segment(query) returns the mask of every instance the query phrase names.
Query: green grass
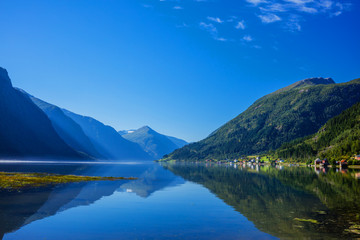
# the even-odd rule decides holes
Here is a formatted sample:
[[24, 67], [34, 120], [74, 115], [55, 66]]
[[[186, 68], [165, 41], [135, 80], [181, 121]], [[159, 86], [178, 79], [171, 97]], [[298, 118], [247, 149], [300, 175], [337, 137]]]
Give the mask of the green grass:
[[94, 181], [105, 181], [126, 180], [134, 180], [138, 178], [130, 177], [129, 178], [123, 177], [108, 177], [88, 176], [66, 175], [51, 174], [43, 173], [18, 173], [0, 172], [0, 189], [17, 190], [28, 188], [33, 188], [45, 186], [50, 185], [62, 184], [75, 182]]
[[319, 224], [319, 222], [317, 220], [313, 219], [308, 219], [294, 218], [295, 221], [306, 222], [312, 223], [315, 224]]

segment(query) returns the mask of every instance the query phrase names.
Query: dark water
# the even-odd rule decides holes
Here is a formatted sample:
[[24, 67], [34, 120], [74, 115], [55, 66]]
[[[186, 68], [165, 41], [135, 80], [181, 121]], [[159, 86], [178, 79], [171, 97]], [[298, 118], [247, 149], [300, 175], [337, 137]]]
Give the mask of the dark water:
[[355, 171], [337, 172], [331, 169], [327, 170], [291, 167], [283, 168], [253, 166], [249, 168], [196, 164], [119, 163], [49, 163], [0, 163], [0, 171], [29, 172], [47, 172], [65, 174], [75, 174], [99, 176], [110, 176], [139, 177], [134, 181], [115, 181], [76, 183], [17, 191], [0, 191], [0, 235], [5, 239], [271, 239], [275, 238], [290, 239], [331, 239], [360, 237], [356, 232], [358, 226], [360, 234], [360, 184]]

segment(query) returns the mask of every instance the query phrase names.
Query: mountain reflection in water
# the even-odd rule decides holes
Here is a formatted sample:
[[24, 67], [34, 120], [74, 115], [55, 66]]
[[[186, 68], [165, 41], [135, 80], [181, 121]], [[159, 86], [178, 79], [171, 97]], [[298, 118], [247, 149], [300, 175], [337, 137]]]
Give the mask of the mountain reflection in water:
[[255, 224], [259, 230], [280, 238], [347, 238], [360, 237], [360, 182], [357, 178], [359, 173], [349, 169], [341, 171], [334, 169], [316, 169], [300, 167], [262, 166], [227, 166], [214, 164], [190, 163], [163, 163], [163, 167], [187, 180], [195, 182], [204, 186]]
[[166, 187], [184, 183], [183, 179], [176, 176], [170, 172], [165, 170], [159, 165], [151, 163], [122, 165], [116, 167], [106, 164], [105, 166], [90, 164], [71, 164], [62, 162], [56, 164], [32, 163], [0, 164], [0, 171], [13, 172], [38, 172], [62, 174], [70, 174], [94, 176], [135, 176], [140, 179], [132, 181], [125, 180], [119, 181], [109, 181], [83, 182], [36, 188], [31, 188], [18, 191], [0, 190], [0, 240], [7, 233], [12, 232], [34, 221], [48, 217], [71, 208], [89, 205], [103, 197], [112, 195], [116, 191], [130, 191], [142, 197], [148, 197], [154, 192]]
[[358, 173], [350, 169], [338, 172], [334, 169], [318, 169], [294, 167], [272, 167], [254, 166], [248, 167], [205, 164], [183, 164], [179, 163], [79, 164], [62, 163], [0, 164], [0, 171], [15, 172], [41, 172], [97, 176], [111, 176], [138, 177], [138, 180], [88, 182], [74, 183], [15, 191], [0, 190], [0, 236], [5, 239], [120, 239], [263, 239], [284, 238], [354, 238], [359, 237], [357, 228], [360, 224], [359, 198], [360, 194], [360, 183], [356, 178]]

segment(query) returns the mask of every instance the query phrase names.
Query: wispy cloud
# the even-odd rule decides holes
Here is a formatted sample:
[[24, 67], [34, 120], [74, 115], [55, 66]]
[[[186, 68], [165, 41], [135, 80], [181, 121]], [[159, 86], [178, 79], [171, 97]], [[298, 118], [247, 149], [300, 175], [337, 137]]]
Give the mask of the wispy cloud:
[[182, 10], [184, 8], [180, 6], [174, 6], [173, 9], [178, 10]]
[[256, 6], [262, 3], [266, 3], [269, 1], [265, 0], [246, 0], [247, 2], [252, 4]]
[[[182, 8], [186, 1], [178, 0], [153, 0], [159, 2], [170, 2], [169, 8], [186, 11], [191, 8], [190, 2], [192, 2], [195, 8], [201, 6], [205, 7], [209, 2], [219, 5], [219, 11], [212, 11], [212, 15], [208, 16], [202, 16], [203, 20], [198, 24], [198, 22], [189, 23], [189, 25], [180, 22], [175, 26], [179, 28], [190, 27], [197, 27], [209, 33], [214, 40], [226, 42], [225, 41], [231, 42], [237, 40], [248, 46], [253, 44], [246, 44], [255, 40], [251, 35], [240, 36], [248, 31], [245, 31], [252, 26], [256, 26], [261, 21], [264, 27], [277, 22], [276, 26], [286, 31], [293, 32], [298, 32], [302, 30], [301, 24], [307, 20], [308, 16], [315, 15], [323, 15], [333, 17], [339, 16], [352, 7], [349, 1], [356, 1], [354, 0], [239, 0], [235, 1], [237, 5], [247, 8], [251, 13], [250, 15], [245, 13], [241, 16], [234, 16], [232, 12], [227, 15], [224, 10], [226, 2], [211, 0], [190, 0], [186, 2], [186, 9]], [[219, 32], [224, 33], [225, 37], [220, 37]], [[142, 5], [145, 7], [152, 8], [152, 5]], [[181, 11], [171, 11], [175, 14]], [[252, 21], [257, 18], [258, 23]], [[205, 3], [199, 4], [195, 2], [203, 2]], [[161, 6], [165, 6], [169, 3], [165, 3]], [[347, 1], [349, 3], [343, 3]]]
[[224, 42], [228, 41], [228, 39], [221, 37], [217, 37], [213, 39], [215, 39], [215, 40]]
[[270, 14], [260, 15], [258, 15], [258, 16], [262, 22], [266, 24], [275, 22], [283, 20], [277, 15], [272, 13], [268, 13]]
[[243, 20], [240, 21], [239, 20], [235, 26], [236, 29], [240, 29], [244, 30], [246, 28], [245, 23], [245, 21]]
[[210, 33], [210, 34], [214, 40], [220, 41], [224, 42], [229, 40], [228, 39], [221, 37], [218, 36], [218, 31], [216, 27], [211, 23], [200, 22], [199, 25], [200, 28]]
[[252, 36], [248, 35], [245, 35], [242, 39], [243, 41], [248, 42], [252, 42], [254, 40]]
[[204, 22], [200, 22], [199, 24], [200, 28], [205, 30], [211, 33], [212, 34], [217, 34], [218, 32], [216, 27], [211, 23], [208, 24]]
[[294, 15], [299, 15], [304, 17], [308, 14], [327, 14], [330, 16], [334, 17], [339, 15], [350, 8], [351, 4], [349, 3], [344, 3], [338, 0], [243, 0], [251, 4], [247, 5], [258, 10], [259, 12], [257, 15], [263, 23], [267, 24], [269, 23], [278, 22], [283, 20], [286, 29], [292, 31], [301, 31], [300, 18], [293, 18]]
[[285, 28], [290, 31], [292, 32], [296, 32], [301, 31], [301, 27], [300, 22], [302, 20], [300, 16], [296, 15], [291, 15], [288, 20], [285, 24]]
[[235, 16], [232, 16], [228, 17], [229, 18], [225, 21], [228, 22], [233, 22], [238, 18]]
[[351, 5], [348, 3], [343, 3], [339, 1], [335, 0], [281, 0], [283, 1], [275, 0], [245, 0], [248, 2], [252, 3], [252, 6], [257, 8], [263, 12], [289, 12], [294, 11], [313, 14], [320, 13], [329, 13], [330, 15], [336, 12], [341, 12], [345, 9]]
[[218, 17], [212, 17], [208, 16], [207, 19], [210, 21], [218, 23], [223, 23], [225, 22]]

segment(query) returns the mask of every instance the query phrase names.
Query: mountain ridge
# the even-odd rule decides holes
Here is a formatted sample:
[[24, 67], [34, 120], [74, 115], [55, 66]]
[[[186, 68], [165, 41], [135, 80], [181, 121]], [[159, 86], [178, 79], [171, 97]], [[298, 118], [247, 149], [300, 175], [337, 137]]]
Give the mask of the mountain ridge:
[[4, 68], [0, 68], [0, 114], [2, 118], [0, 122], [0, 156], [8, 158], [29, 158], [34, 157], [42, 159], [47, 158], [82, 159], [86, 158], [82, 154], [77, 152], [67, 145], [56, 132], [46, 114], [31, 101], [31, 99], [18, 90], [13, 87], [8, 73]]
[[30, 98], [48, 117], [51, 121], [55, 130], [62, 139], [70, 146], [74, 149], [87, 155], [91, 158], [104, 158], [101, 154], [97, 152], [93, 145], [91, 141], [84, 132], [80, 126], [73, 120], [69, 117], [65, 115], [61, 108], [55, 105], [51, 104], [33, 96], [22, 89], [18, 89]]
[[68, 110], [62, 109], [65, 115], [69, 117], [79, 124], [85, 133], [87, 135], [94, 145], [96, 150], [103, 156], [109, 159], [114, 159], [119, 160], [123, 159], [134, 160], [151, 160], [152, 158], [137, 144], [127, 140], [120, 135], [113, 127], [106, 125], [99, 121], [91, 117], [79, 115]]
[[183, 145], [188, 144], [183, 140], [176, 138], [167, 136], [159, 133], [154, 130], [148, 126], [144, 126], [140, 128], [122, 135], [125, 138], [133, 142], [138, 144], [149, 154], [154, 158], [158, 159], [180, 147], [185, 146]]
[[190, 144], [177, 150], [165, 157], [165, 159], [186, 160], [203, 160], [207, 158], [229, 158], [261, 153], [276, 149], [286, 142], [315, 133], [327, 121], [360, 100], [360, 79], [356, 79], [345, 83], [334, 84], [332, 79], [327, 79], [328, 84], [318, 84], [307, 86], [297, 87], [299, 82], [264, 96], [257, 100], [247, 109], [236, 117], [225, 124], [206, 138], [198, 142]]

